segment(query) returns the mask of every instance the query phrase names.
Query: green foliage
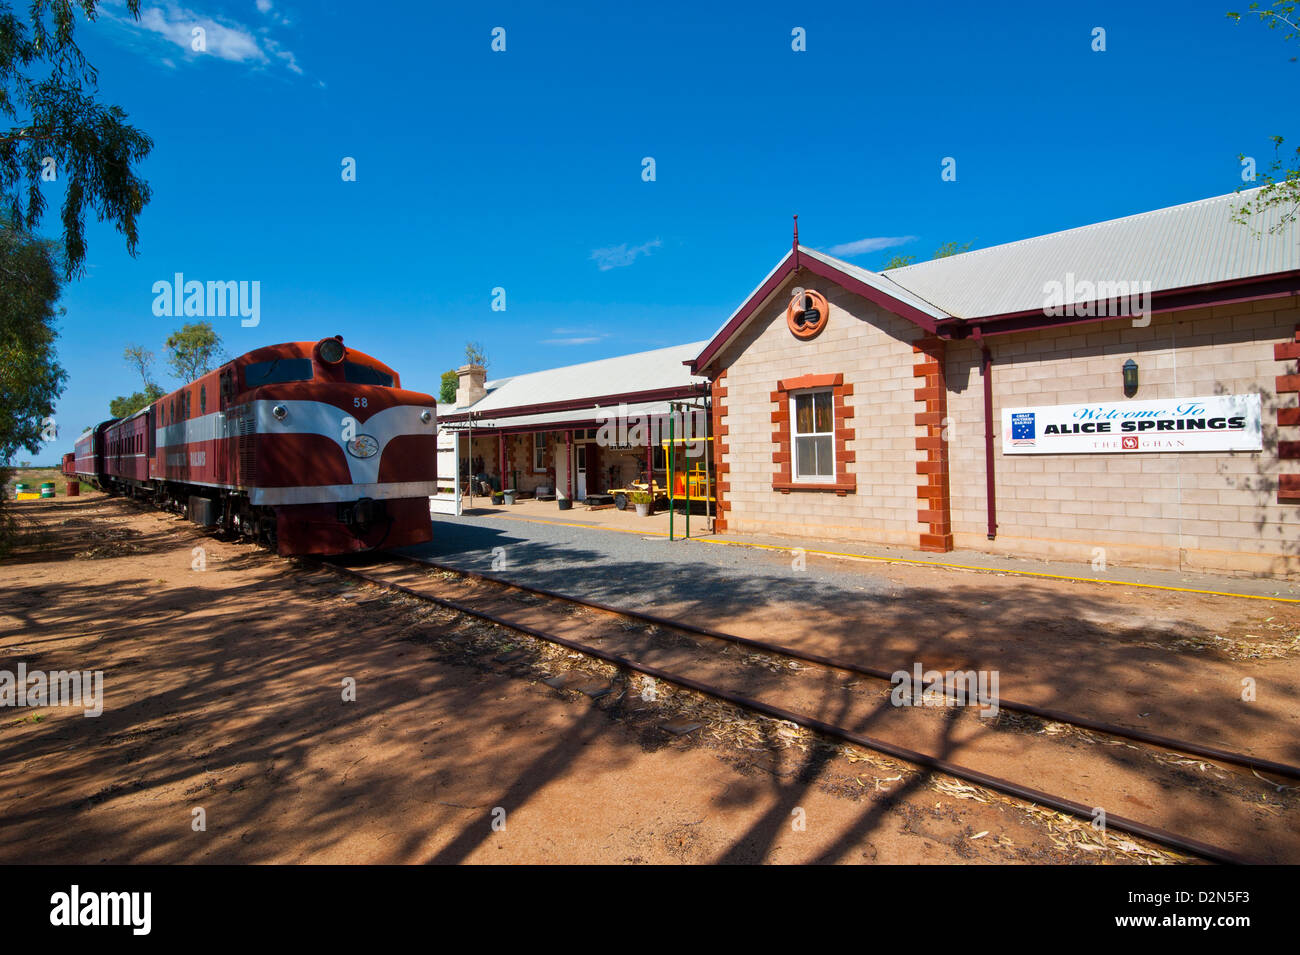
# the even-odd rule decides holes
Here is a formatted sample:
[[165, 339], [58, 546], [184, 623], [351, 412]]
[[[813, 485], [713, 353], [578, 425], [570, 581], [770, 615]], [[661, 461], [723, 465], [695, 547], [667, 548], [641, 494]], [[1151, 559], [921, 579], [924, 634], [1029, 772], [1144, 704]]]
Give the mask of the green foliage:
[[[1283, 40], [1300, 39], [1300, 26], [1297, 25], [1296, 2], [1285, 2], [1279, 0], [1270, 4], [1270, 9], [1264, 10], [1258, 2], [1249, 3], [1248, 12], [1254, 13], [1271, 29], [1276, 29], [1283, 25], [1290, 30], [1284, 35]], [[1225, 16], [1236, 21], [1241, 21], [1241, 12], [1228, 12]]]
[[[55, 321], [63, 281], [81, 273], [86, 255], [85, 218], [90, 209], [99, 221], [110, 221], [125, 238], [128, 252], [135, 255], [138, 241], [137, 218], [150, 198], [149, 186], [134, 172], [153, 147], [150, 139], [126, 123], [124, 110], [98, 102], [97, 71], [85, 60], [74, 39], [77, 16], [94, 21], [100, 0], [29, 0], [24, 20], [14, 14], [11, 3], [0, 0], [0, 461], [7, 461], [21, 447], [37, 453], [43, 440], [58, 435], [50, 417], [67, 376], [55, 359]], [[46, 213], [45, 190], [52, 186], [63, 189], [61, 246], [31, 235]], [[0, 550], [12, 540], [13, 525], [0, 500]], [[127, 11], [138, 19], [140, 0], [124, 0]]]
[[441, 377], [440, 389], [438, 400], [439, 404], [454, 404], [456, 400], [456, 395], [459, 377], [455, 369], [443, 373]]
[[136, 392], [129, 396], [124, 397], [120, 396], [113, 399], [110, 403], [110, 416], [114, 418], [125, 418], [162, 397], [164, 393], [163, 389], [152, 383], [148, 383], [143, 392]]
[[0, 223], [0, 461], [7, 461], [22, 447], [35, 454], [41, 451], [46, 418], [53, 414], [55, 400], [62, 391], [67, 375], [55, 359], [57, 303], [62, 290], [62, 277], [57, 262], [57, 249], [53, 243], [33, 237], [19, 229]]
[[185, 325], [167, 338], [165, 345], [169, 353], [168, 362], [175, 376], [185, 383], [189, 383], [211, 370], [220, 362], [223, 352], [221, 339], [209, 322], [198, 322]]
[[967, 241], [964, 245], [960, 244], [955, 241], [951, 241], [942, 245], [934, 254], [932, 258], [937, 259], [949, 257], [955, 255], [964, 253], [970, 250], [972, 243]]
[[642, 490], [634, 490], [628, 493], [628, 500], [633, 504], [649, 504], [653, 502], [653, 497], [650, 492]]
[[[128, 252], [135, 256], [138, 242], [137, 218], [150, 198], [150, 188], [135, 172], [154, 146], [150, 138], [126, 123], [127, 115], [120, 107], [98, 103], [98, 74], [83, 56], [73, 37], [79, 14], [93, 22], [102, 0], [30, 0], [25, 20], [14, 14], [10, 3], [0, 0], [0, 122], [8, 122], [8, 129], [0, 127], [0, 203], [12, 221], [31, 231], [45, 213], [45, 173], [52, 172], [65, 193], [61, 210], [64, 275], [67, 279], [82, 273], [85, 254], [85, 215], [91, 209], [99, 221], [111, 221], [126, 240]], [[127, 11], [138, 20], [140, 0], [124, 0]], [[48, 157], [54, 160], [52, 169], [44, 160]]]
[[[972, 243], [968, 242], [960, 244], [955, 241], [951, 241], [941, 245], [931, 258], [936, 259], [948, 257], [966, 252], [970, 250]], [[901, 256], [896, 255], [891, 258], [881, 267], [877, 271], [881, 272], [909, 265], [916, 261], [916, 257], [912, 255]]]
[[[1283, 207], [1278, 221], [1266, 231], [1270, 234], [1280, 233], [1300, 217], [1300, 147], [1288, 162], [1282, 150], [1283, 136], [1270, 136], [1274, 149], [1274, 158], [1262, 175], [1257, 175], [1257, 182], [1239, 187], [1237, 192], [1258, 187], [1260, 191], [1252, 198], [1244, 201], [1234, 212], [1232, 221], [1251, 227], [1256, 239], [1266, 233], [1250, 225], [1251, 217], [1270, 208]], [[1297, 14], [1297, 2], [1272, 2], [1266, 10], [1258, 2], [1252, 2], [1247, 10], [1255, 15], [1271, 30], [1284, 29], [1283, 42], [1300, 41], [1300, 18]], [[1240, 12], [1228, 12], [1227, 17], [1239, 22], [1242, 16]], [[1245, 154], [1239, 154], [1239, 160], [1246, 160]]]
[[11, 552], [17, 537], [18, 530], [13, 508], [8, 504], [9, 484], [14, 473], [11, 468], [0, 467], [0, 559], [6, 557]]
[[467, 364], [483, 366], [486, 369], [488, 365], [488, 359], [485, 351], [482, 345], [478, 342], [466, 342], [465, 355]]
[[[20, 448], [39, 454], [43, 440], [50, 436], [54, 404], [68, 376], [56, 361], [54, 344], [57, 337], [54, 321], [61, 312], [56, 305], [62, 289], [62, 276], [56, 261], [58, 252], [53, 243], [33, 237], [0, 222], [0, 463], [7, 462]], [[10, 549], [16, 539], [17, 530], [13, 513], [0, 493], [0, 557]]]
[[124, 350], [124, 357], [140, 374], [144, 390], [128, 396], [119, 396], [110, 401], [110, 415], [115, 418], [124, 418], [162, 397], [165, 391], [154, 382], [151, 370], [154, 360], [154, 352], [139, 345], [128, 345]]
[[[1281, 149], [1284, 139], [1280, 136], [1273, 136], [1274, 158], [1267, 168], [1258, 177], [1258, 182], [1240, 187], [1237, 192], [1259, 185], [1260, 191], [1251, 198], [1244, 200], [1233, 212], [1232, 221], [1251, 227], [1256, 239], [1265, 234], [1276, 234], [1283, 231], [1300, 216], [1300, 146], [1296, 149], [1289, 169]], [[1278, 206], [1284, 207], [1279, 220], [1266, 230], [1254, 229], [1250, 222], [1252, 217], [1266, 210]], [[1243, 161], [1246, 157], [1242, 154], [1238, 157]]]
[[151, 370], [155, 357], [152, 351], [138, 345], [128, 345], [124, 350], [124, 357], [129, 365], [136, 368], [141, 377], [142, 383], [147, 390], [154, 383]]
[[890, 269], [897, 268], [912, 264], [917, 258], [912, 255], [895, 255], [888, 260], [878, 271], [886, 271]]

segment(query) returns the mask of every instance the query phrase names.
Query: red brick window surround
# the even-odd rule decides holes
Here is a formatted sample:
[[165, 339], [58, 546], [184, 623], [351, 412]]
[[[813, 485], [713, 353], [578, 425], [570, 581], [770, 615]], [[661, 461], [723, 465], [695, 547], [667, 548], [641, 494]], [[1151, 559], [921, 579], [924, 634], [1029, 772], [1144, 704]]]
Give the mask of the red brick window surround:
[[[1287, 407], [1279, 407], [1277, 411], [1277, 424], [1279, 429], [1278, 456], [1280, 460], [1291, 462], [1300, 459], [1300, 441], [1289, 436], [1296, 434], [1292, 429], [1300, 426], [1300, 407], [1292, 405]], [[1300, 473], [1280, 474], [1277, 495], [1277, 503], [1286, 504], [1300, 501]], [[1300, 326], [1296, 326], [1292, 341], [1274, 345], [1275, 361], [1284, 362], [1300, 359]], [[1300, 373], [1287, 372], [1276, 377], [1276, 390], [1279, 397], [1300, 392]], [[1284, 432], [1289, 437], [1283, 438]]]
[[924, 403], [925, 411], [915, 413], [915, 423], [924, 433], [915, 439], [916, 449], [925, 453], [925, 460], [916, 463], [918, 479], [918, 522], [928, 527], [920, 534], [919, 547], [923, 551], [944, 553], [954, 549], [951, 519], [948, 446], [944, 433], [947, 423], [947, 389], [944, 362], [946, 345], [942, 339], [926, 338], [915, 343], [912, 351], [923, 359], [914, 365], [913, 376], [922, 380], [921, 386], [914, 390], [915, 401]]
[[[856, 461], [856, 453], [848, 449], [847, 444], [855, 439], [855, 429], [847, 425], [854, 412], [845, 399], [853, 394], [853, 386], [844, 384], [843, 374], [807, 375], [779, 381], [770, 398], [777, 406], [772, 412], [775, 473], [772, 488], [785, 494], [793, 491], [810, 491], [833, 492], [841, 496], [856, 491], [856, 476], [847, 468]], [[832, 397], [834, 476], [830, 481], [797, 481], [793, 476], [792, 425], [790, 415], [792, 393], [817, 389], [830, 389]]]
[[727, 530], [728, 523], [726, 515], [730, 509], [728, 498], [730, 492], [729, 469], [726, 457], [730, 450], [727, 441], [730, 426], [722, 422], [727, 413], [726, 401], [728, 389], [726, 383], [727, 370], [723, 369], [712, 382], [712, 427], [715, 476], [716, 517], [714, 523], [714, 530], [719, 533]]

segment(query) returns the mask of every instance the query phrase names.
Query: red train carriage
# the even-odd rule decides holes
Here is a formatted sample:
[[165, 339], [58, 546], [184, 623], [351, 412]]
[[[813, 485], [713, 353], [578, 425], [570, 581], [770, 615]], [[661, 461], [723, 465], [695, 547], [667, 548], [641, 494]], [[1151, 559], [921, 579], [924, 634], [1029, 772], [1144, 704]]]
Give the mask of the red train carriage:
[[432, 396], [402, 389], [398, 373], [370, 356], [346, 349], [340, 337], [271, 346], [242, 355], [128, 418], [104, 425], [103, 486], [150, 497], [163, 505], [186, 510], [194, 520], [268, 541], [282, 554], [333, 554], [422, 543], [433, 537], [427, 497], [436, 492], [436, 423]]
[[103, 487], [108, 477], [103, 470], [104, 460], [104, 432], [114, 422], [108, 421], [99, 424], [82, 434], [75, 444], [74, 457], [74, 467], [76, 476], [85, 481]]
[[150, 461], [152, 448], [151, 408], [147, 407], [125, 418], [111, 422], [104, 430], [104, 455], [103, 470], [109, 480], [136, 489], [147, 491], [152, 490]]
[[61, 472], [65, 477], [72, 478], [76, 476], [75, 459], [75, 452], [67, 452], [62, 457]]

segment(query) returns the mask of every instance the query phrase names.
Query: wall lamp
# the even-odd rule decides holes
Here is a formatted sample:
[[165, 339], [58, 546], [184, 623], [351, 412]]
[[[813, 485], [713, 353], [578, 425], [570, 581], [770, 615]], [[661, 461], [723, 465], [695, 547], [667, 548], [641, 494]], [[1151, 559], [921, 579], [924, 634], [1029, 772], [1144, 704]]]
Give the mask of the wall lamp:
[[1137, 393], [1139, 384], [1139, 368], [1136, 362], [1131, 358], [1126, 361], [1122, 367], [1123, 383], [1124, 396], [1131, 398]]

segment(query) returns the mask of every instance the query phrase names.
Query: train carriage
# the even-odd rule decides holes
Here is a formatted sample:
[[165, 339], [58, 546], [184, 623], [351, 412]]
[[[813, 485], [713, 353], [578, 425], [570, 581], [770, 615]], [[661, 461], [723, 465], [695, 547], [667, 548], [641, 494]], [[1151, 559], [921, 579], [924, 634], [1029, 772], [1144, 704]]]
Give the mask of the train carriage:
[[133, 492], [146, 492], [152, 489], [150, 459], [152, 447], [151, 409], [147, 407], [125, 418], [114, 421], [104, 430], [104, 460], [103, 469], [109, 480], [132, 488]]
[[75, 444], [74, 457], [74, 468], [76, 476], [89, 483], [99, 486], [106, 486], [107, 476], [104, 471], [104, 432], [114, 422], [108, 421], [99, 424], [83, 433]]

